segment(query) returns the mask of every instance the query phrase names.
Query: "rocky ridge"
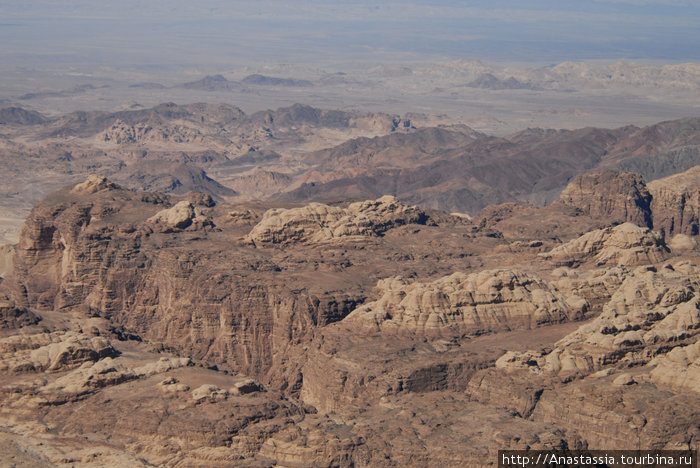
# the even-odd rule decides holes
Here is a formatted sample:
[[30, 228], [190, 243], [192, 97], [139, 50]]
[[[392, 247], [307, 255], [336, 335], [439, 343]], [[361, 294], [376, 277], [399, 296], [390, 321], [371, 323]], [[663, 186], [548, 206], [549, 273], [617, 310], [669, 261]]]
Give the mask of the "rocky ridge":
[[565, 296], [540, 278], [523, 272], [508, 270], [488, 270], [468, 275], [456, 273], [430, 283], [410, 283], [400, 277], [381, 280], [376, 287], [378, 300], [364, 304], [345, 318], [343, 322], [390, 334], [413, 333], [419, 335], [475, 335], [502, 330], [527, 329], [539, 326], [582, 319], [589, 305], [583, 298], [573, 295]]
[[552, 260], [558, 265], [572, 266], [587, 261], [592, 261], [598, 266], [608, 264], [629, 265], [656, 263], [668, 257], [669, 250], [664, 243], [663, 238], [658, 232], [630, 223], [624, 223], [617, 226], [589, 232], [578, 238], [555, 248], [548, 252], [540, 255]]
[[318, 243], [327, 241], [380, 235], [388, 229], [407, 224], [425, 224], [428, 218], [422, 210], [399, 203], [394, 196], [385, 196], [376, 200], [352, 203], [346, 209], [317, 203], [313, 203], [301, 208], [283, 209], [275, 209], [267, 211], [261, 220], [246, 237], [248, 241], [256, 245], [274, 244], [279, 245], [298, 243]]

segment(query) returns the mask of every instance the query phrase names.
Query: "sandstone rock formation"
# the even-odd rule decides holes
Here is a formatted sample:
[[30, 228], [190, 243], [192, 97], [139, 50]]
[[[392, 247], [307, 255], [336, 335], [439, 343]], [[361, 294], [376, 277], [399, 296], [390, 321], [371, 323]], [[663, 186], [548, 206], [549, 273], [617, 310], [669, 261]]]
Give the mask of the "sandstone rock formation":
[[77, 194], [89, 194], [104, 190], [110, 190], [119, 189], [119, 186], [111, 182], [104, 176], [90, 175], [85, 181], [74, 186], [71, 192]]
[[422, 210], [401, 204], [393, 196], [385, 196], [373, 201], [369, 201], [352, 203], [346, 208], [313, 203], [301, 208], [269, 210], [247, 236], [246, 239], [256, 245], [275, 244], [316, 243], [345, 238], [376, 236], [394, 227], [409, 224], [425, 224], [427, 216]]
[[697, 448], [700, 396], [697, 392], [700, 270], [693, 241], [669, 250], [655, 232], [628, 223], [580, 234], [609, 222], [562, 203], [542, 208], [514, 205], [491, 209], [493, 217], [480, 225], [466, 218], [406, 206], [389, 197], [346, 205], [311, 205], [283, 210], [268, 202], [215, 203], [206, 196], [132, 192], [96, 182], [97, 190], [62, 189], [33, 208], [13, 257], [12, 270], [0, 282], [0, 462], [7, 453], [31, 464], [138, 466], [481, 466], [495, 462], [497, 451], [504, 448]]
[[[501, 358], [502, 365], [515, 362], [547, 371], [564, 374], [581, 373], [585, 375], [602, 370], [606, 366], [622, 363], [628, 367], [646, 364], [657, 354], [663, 354], [683, 343], [696, 343], [700, 319], [700, 300], [696, 292], [700, 286], [700, 268], [687, 262], [668, 264], [659, 269], [647, 265], [633, 270], [605, 306], [600, 316], [559, 341], [554, 351], [538, 356], [532, 353], [523, 355], [511, 354]], [[693, 347], [687, 349], [689, 361], [683, 372], [688, 372], [691, 380], [695, 378]], [[684, 355], [684, 351], [679, 351], [666, 361], [660, 358], [662, 365], [670, 366]], [[657, 373], [658, 378], [665, 372], [661, 368]]]
[[681, 234], [676, 234], [668, 243], [668, 245], [673, 251], [678, 252], [691, 251], [697, 247], [697, 242], [696, 238], [687, 235]]
[[665, 245], [661, 235], [647, 228], [643, 228], [631, 223], [626, 223], [613, 227], [589, 232], [578, 238], [555, 248], [548, 252], [540, 255], [546, 258], [551, 259], [558, 265], [576, 265], [586, 261], [593, 261], [597, 265], [634, 265], [646, 263], [655, 263], [663, 260], [668, 257], [669, 250]]
[[199, 227], [212, 224], [211, 222], [202, 212], [202, 210], [194, 205], [190, 201], [184, 200], [174, 205], [173, 207], [160, 211], [147, 220], [156, 225], [166, 232], [185, 229], [191, 226]]
[[408, 282], [401, 278], [392, 278], [380, 281], [377, 285], [379, 299], [365, 304], [351, 313], [343, 322], [391, 334], [411, 333], [421, 335], [464, 334], [478, 335], [488, 332], [526, 328], [581, 319], [587, 308], [586, 300], [577, 296], [566, 296], [538, 277], [522, 272], [507, 270], [488, 270], [469, 275], [457, 273], [430, 283]]
[[653, 197], [651, 204], [654, 218], [654, 229], [660, 231], [670, 238], [675, 234], [698, 235], [700, 231], [700, 166], [696, 166], [683, 173], [652, 181], [648, 185], [649, 190]]
[[16, 335], [0, 340], [0, 352], [4, 353], [3, 361], [0, 368], [9, 372], [54, 371], [64, 370], [86, 362], [94, 362], [106, 357], [114, 357], [119, 353], [104, 339], [97, 337], [89, 337], [83, 334], [70, 332], [64, 333], [57, 332], [52, 334]]
[[677, 391], [688, 391], [700, 393], [700, 341], [697, 341], [693, 344], [676, 347], [667, 353], [654, 358], [650, 363], [650, 367], [654, 366], [650, 373], [651, 380], [660, 386], [669, 387]]
[[30, 325], [34, 325], [40, 321], [39, 317], [27, 309], [17, 307], [14, 302], [0, 296], [0, 329], [15, 329]]
[[579, 208], [585, 213], [593, 217], [605, 219], [609, 222], [630, 222], [639, 226], [652, 227], [652, 219], [650, 205], [652, 198], [643, 180], [639, 174], [606, 170], [604, 171], [587, 173], [577, 176], [564, 190], [559, 197], [563, 203]]

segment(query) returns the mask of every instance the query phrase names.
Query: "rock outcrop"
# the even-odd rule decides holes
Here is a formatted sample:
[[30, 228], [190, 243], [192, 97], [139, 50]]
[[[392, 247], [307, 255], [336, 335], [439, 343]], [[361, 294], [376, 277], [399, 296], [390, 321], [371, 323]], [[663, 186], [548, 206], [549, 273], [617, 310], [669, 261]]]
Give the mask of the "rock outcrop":
[[14, 302], [0, 296], [0, 330], [5, 329], [15, 329], [20, 328], [38, 323], [40, 319], [37, 315], [26, 309], [17, 307]]
[[509, 270], [488, 270], [473, 274], [456, 273], [429, 283], [414, 282], [410, 283], [401, 278], [391, 278], [380, 281], [377, 285], [379, 299], [361, 306], [345, 318], [343, 322], [391, 334], [409, 333], [423, 335], [460, 334], [478, 335], [489, 332], [528, 328], [574, 320], [582, 318], [588, 306], [583, 298], [572, 295], [567, 297], [545, 281], [531, 274]]
[[421, 209], [401, 204], [393, 196], [385, 196], [376, 200], [352, 203], [346, 208], [313, 203], [300, 208], [268, 210], [260, 221], [245, 238], [254, 245], [281, 245], [297, 243], [319, 243], [339, 239], [359, 238], [379, 235], [391, 228], [407, 224], [425, 224], [427, 216]]
[[183, 200], [174, 205], [173, 207], [160, 211], [147, 220], [153, 224], [164, 232], [171, 232], [177, 230], [181, 230], [191, 227], [196, 228], [211, 225], [211, 221], [203, 214], [200, 207], [193, 205], [193, 203], [187, 200]]
[[90, 175], [85, 181], [76, 185], [72, 188], [71, 192], [77, 194], [91, 194], [99, 191], [120, 189], [119, 186], [111, 182], [104, 176]]
[[654, 358], [649, 365], [654, 367], [650, 373], [652, 381], [658, 385], [664, 387], [669, 387], [677, 392], [692, 391], [690, 392], [700, 393], [700, 341], [696, 341], [694, 344], [676, 347], [669, 352]]
[[568, 184], [560, 196], [560, 201], [567, 205], [579, 208], [582, 212], [595, 218], [603, 219], [610, 223], [617, 222], [621, 223], [630, 222], [639, 226], [652, 227], [652, 218], [650, 205], [652, 198], [640, 174], [606, 170], [597, 172], [581, 174]]
[[651, 205], [654, 229], [662, 232], [668, 237], [678, 234], [682, 234], [694, 236], [700, 234], [700, 165], [695, 167], [683, 173], [652, 181], [648, 185], [649, 190], [653, 197]]
[[0, 370], [12, 372], [62, 371], [86, 362], [94, 362], [106, 357], [114, 357], [119, 354], [109, 342], [99, 337], [90, 337], [80, 333], [71, 332], [67, 333], [56, 332], [48, 334], [18, 335], [0, 340], [0, 352], [4, 354]]
[[661, 235], [647, 228], [643, 228], [631, 223], [625, 223], [618, 226], [592, 231], [578, 238], [557, 247], [547, 253], [539, 254], [544, 258], [551, 259], [558, 265], [577, 265], [590, 260], [597, 265], [637, 265], [662, 261], [669, 256], [669, 251], [665, 244]]
[[[256, 458], [264, 442], [278, 432], [293, 427], [304, 413], [300, 408], [281, 399], [279, 394], [267, 394], [257, 382], [242, 376], [233, 376], [194, 367], [189, 358], [156, 355], [132, 343], [127, 346], [131, 355], [93, 356], [80, 362], [68, 362], [47, 372], [36, 366], [28, 367], [20, 374], [3, 372], [3, 380], [0, 386], [0, 426], [20, 452], [32, 453], [45, 464], [30, 463], [34, 466], [52, 466], [70, 463], [88, 466], [147, 466], [158, 465], [232, 466]], [[41, 353], [49, 346], [67, 346], [77, 340], [87, 343], [89, 339], [69, 333], [40, 333], [0, 340], [0, 355], [3, 361], [19, 352]], [[28, 419], [19, 424], [10, 423], [8, 417], [13, 411], [25, 414], [41, 412], [41, 420]], [[264, 458], [254, 461], [254, 466], [269, 465], [271, 461]], [[0, 459], [4, 465], [6, 452], [4, 447]], [[49, 345], [28, 349], [49, 340]], [[7, 437], [2, 437], [0, 444], [7, 445]], [[51, 432], [60, 427], [60, 437]]]
[[[600, 316], [559, 341], [553, 351], [543, 354], [531, 353], [506, 355], [499, 360], [501, 367], [507, 367], [509, 363], [561, 374], [577, 374], [586, 375], [602, 370], [607, 366], [623, 364], [627, 367], [648, 364], [653, 357], [685, 343], [695, 343], [700, 332], [700, 298], [696, 295], [700, 287], [700, 269], [686, 261], [675, 264], [667, 264], [659, 269], [649, 266], [637, 267], [626, 279], [605, 306]], [[669, 355], [667, 360], [658, 358], [662, 368], [657, 373], [657, 379], [664, 375], [663, 367], [671, 366], [684, 356], [690, 360], [684, 371], [694, 375], [696, 370], [694, 348], [687, 348], [690, 353]]]

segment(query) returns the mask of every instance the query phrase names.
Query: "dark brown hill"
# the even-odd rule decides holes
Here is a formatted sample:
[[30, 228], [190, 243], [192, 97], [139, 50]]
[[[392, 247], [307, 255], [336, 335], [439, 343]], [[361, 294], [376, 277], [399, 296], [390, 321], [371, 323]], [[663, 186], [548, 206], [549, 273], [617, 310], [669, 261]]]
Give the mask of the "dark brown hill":
[[606, 167], [624, 168], [633, 171], [640, 167], [649, 180], [682, 171], [700, 163], [697, 143], [700, 138], [700, 119], [682, 119], [639, 129], [633, 126], [611, 129], [587, 128], [569, 131], [526, 130], [505, 139], [456, 129], [422, 129], [406, 134], [395, 134], [373, 138], [354, 139], [335, 147], [310, 154], [306, 159], [318, 173], [304, 178], [298, 188], [280, 195], [280, 199], [296, 201], [333, 198], [345, 188], [353, 196], [373, 196], [387, 192], [409, 202], [450, 211], [477, 212], [487, 205], [511, 200], [546, 202], [554, 200], [566, 184], [578, 174]]
[[259, 74], [254, 74], [246, 76], [240, 83], [251, 85], [270, 86], [302, 87], [308, 87], [313, 86], [313, 83], [307, 80], [300, 79], [284, 78], [272, 77]]
[[207, 175], [205, 171], [193, 164], [174, 163], [168, 164], [158, 161], [143, 161], [134, 165], [124, 172], [119, 179], [120, 183], [146, 191], [154, 191], [178, 194], [185, 194], [189, 192], [202, 192], [219, 201], [236, 195], [236, 191], [219, 183]]
[[152, 108], [114, 112], [110, 113], [97, 111], [88, 112], [82, 111], [71, 113], [59, 119], [49, 127], [49, 132], [46, 136], [64, 137], [69, 136], [90, 136], [105, 130], [118, 121], [131, 125], [142, 124], [161, 125], [170, 121], [179, 119], [192, 121], [196, 123], [219, 124], [228, 124], [243, 117], [243, 113], [239, 108], [224, 104], [215, 105], [200, 103], [188, 105], [179, 105], [172, 103], [164, 103]]
[[[644, 128], [630, 126], [614, 129], [586, 128], [574, 130], [527, 129], [507, 137], [488, 136], [461, 125], [417, 128], [408, 115], [403, 117], [379, 113], [321, 109], [299, 104], [249, 115], [233, 105], [200, 103], [185, 105], [166, 103], [147, 109], [112, 112], [75, 112], [41, 124], [8, 126], [0, 151], [0, 165], [7, 181], [1, 194], [28, 213], [31, 204], [55, 188], [96, 172], [130, 188], [169, 191], [191, 189], [226, 198], [224, 188], [234, 189], [241, 199], [263, 199], [296, 202], [375, 198], [389, 194], [411, 204], [474, 215], [488, 205], [508, 202], [549, 203], [557, 199], [562, 189], [579, 174], [604, 169], [638, 172], [648, 181], [682, 172], [700, 163], [700, 118], [664, 122]], [[165, 173], [179, 164], [196, 165], [221, 186], [215, 187], [203, 177], [188, 178], [192, 183], [184, 184], [179, 176]], [[266, 171], [285, 177], [259, 176]], [[40, 181], [27, 180], [36, 172]], [[426, 119], [416, 116], [416, 123]]]
[[210, 91], [227, 91], [238, 87], [237, 83], [229, 81], [223, 75], [214, 75], [212, 76], [206, 76], [202, 79], [191, 82], [188, 82], [181, 85], [183, 88]]
[[4, 107], [0, 109], [0, 125], [34, 125], [47, 123], [48, 119], [44, 116], [36, 111], [31, 111], [18, 107]]

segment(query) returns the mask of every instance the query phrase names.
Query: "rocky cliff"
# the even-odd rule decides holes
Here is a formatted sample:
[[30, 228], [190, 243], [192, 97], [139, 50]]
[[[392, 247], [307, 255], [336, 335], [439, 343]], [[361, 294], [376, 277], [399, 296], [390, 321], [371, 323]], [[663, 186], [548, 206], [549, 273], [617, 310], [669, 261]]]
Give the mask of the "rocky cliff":
[[695, 235], [699, 234], [700, 216], [700, 165], [685, 172], [650, 182], [648, 188], [653, 197], [651, 208], [654, 214], [654, 229], [659, 230], [669, 237], [678, 234]]
[[564, 203], [578, 208], [590, 216], [618, 222], [630, 222], [639, 226], [652, 227], [652, 220], [650, 204], [652, 199], [643, 179], [638, 174], [613, 171], [608, 170], [579, 175], [573, 181], [569, 183], [560, 196], [560, 200]]

